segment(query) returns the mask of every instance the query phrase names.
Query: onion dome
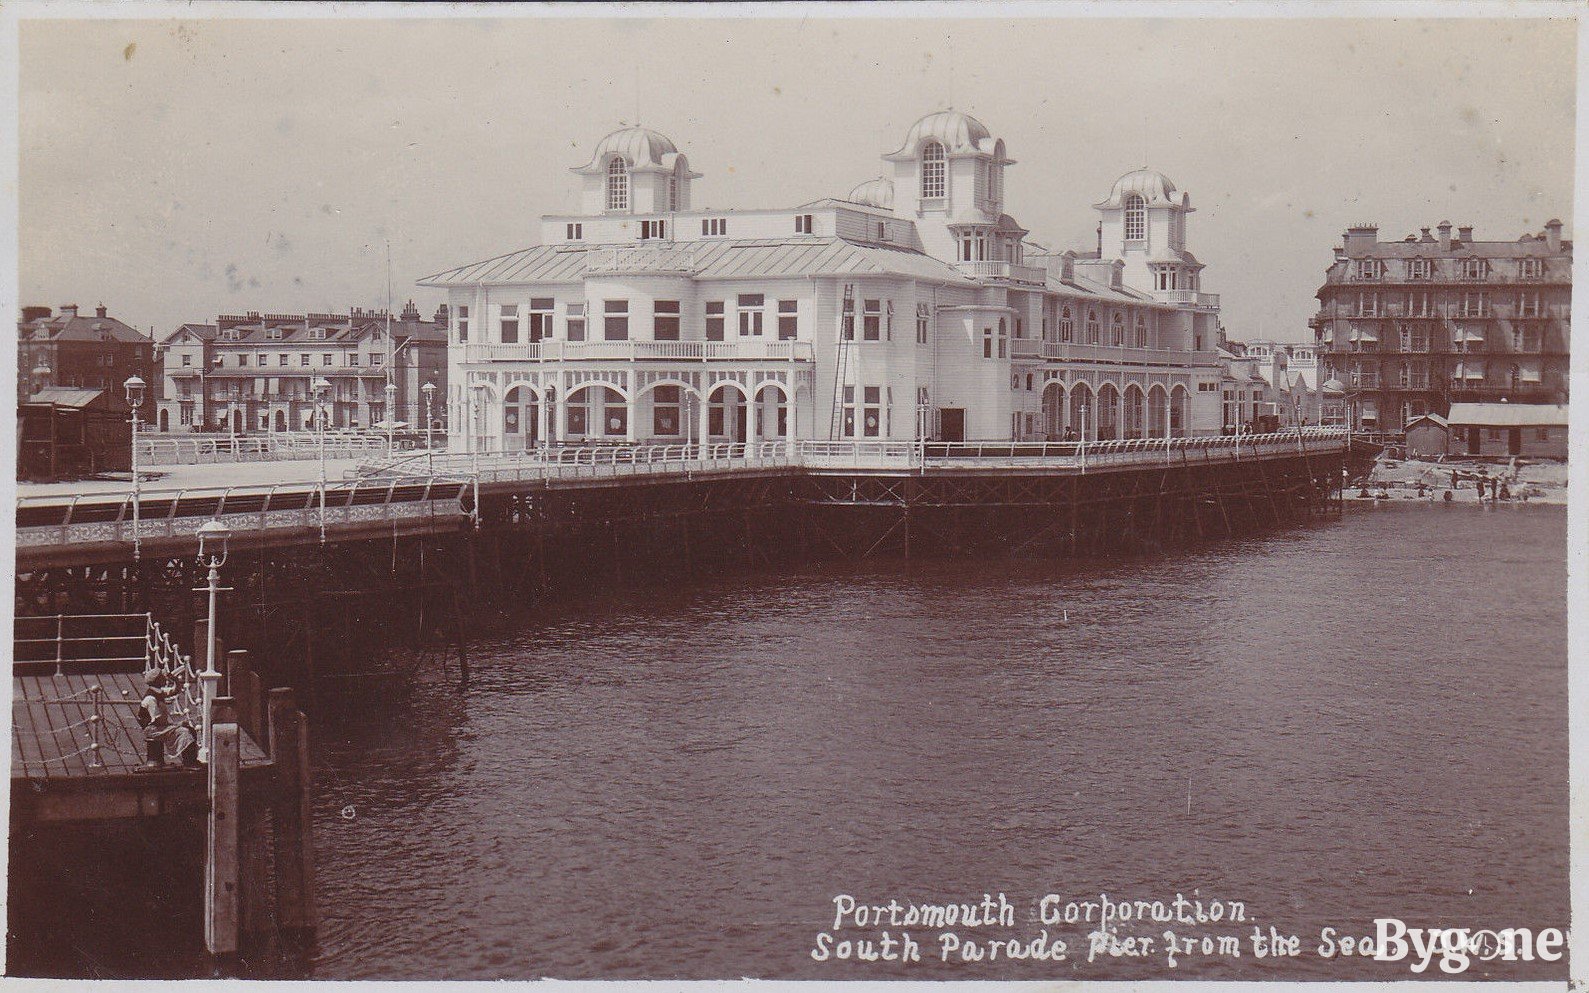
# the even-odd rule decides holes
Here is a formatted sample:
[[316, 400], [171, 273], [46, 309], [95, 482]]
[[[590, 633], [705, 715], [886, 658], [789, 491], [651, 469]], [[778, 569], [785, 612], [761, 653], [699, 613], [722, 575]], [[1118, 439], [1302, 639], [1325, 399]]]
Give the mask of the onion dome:
[[652, 171], [671, 172], [681, 160], [688, 171], [688, 164], [671, 139], [657, 131], [636, 125], [613, 131], [600, 140], [589, 163], [572, 171], [591, 174], [603, 170], [610, 159], [615, 157], [623, 159], [632, 171]]
[[846, 198], [849, 202], [871, 206], [891, 211], [894, 204], [894, 183], [885, 177], [878, 177], [862, 183], [852, 189]]
[[900, 149], [884, 158], [891, 161], [915, 158], [926, 141], [935, 139], [943, 145], [948, 155], [965, 154], [995, 154], [998, 144], [986, 126], [976, 119], [960, 111], [946, 110], [929, 114], [918, 120], [910, 129]]
[[1133, 193], [1141, 196], [1148, 205], [1160, 204], [1183, 205], [1184, 197], [1178, 199], [1175, 185], [1163, 174], [1145, 167], [1121, 176], [1115, 183], [1106, 199], [1094, 206], [1098, 208], [1121, 206], [1125, 197]]

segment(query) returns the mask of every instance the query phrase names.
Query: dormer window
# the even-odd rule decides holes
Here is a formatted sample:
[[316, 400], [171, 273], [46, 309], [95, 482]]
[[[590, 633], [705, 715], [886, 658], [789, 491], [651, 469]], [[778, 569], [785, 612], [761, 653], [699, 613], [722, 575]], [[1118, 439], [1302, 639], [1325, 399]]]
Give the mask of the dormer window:
[[1520, 274], [1522, 278], [1529, 279], [1542, 277], [1544, 273], [1544, 262], [1540, 259], [1523, 259], [1520, 263]]
[[648, 220], [641, 222], [640, 239], [645, 240], [661, 239], [665, 237], [665, 220]]
[[571, 241], [575, 241], [582, 240], [582, 223], [568, 223], [566, 226], [566, 240]]
[[946, 196], [946, 157], [944, 145], [934, 140], [928, 142], [923, 146], [921, 156], [921, 195], [923, 199], [940, 199]]
[[703, 236], [725, 236], [727, 232], [727, 218], [703, 218], [701, 224]]
[[1369, 259], [1358, 262], [1358, 279], [1379, 279], [1383, 273], [1383, 262], [1379, 260]]
[[317, 340], [315, 341], [325, 340], [326, 336], [326, 329], [323, 327], [315, 327], [310, 329], [309, 336], [310, 340]]
[[1490, 266], [1486, 260], [1477, 258], [1471, 258], [1463, 261], [1463, 279], [1483, 279], [1487, 277]]
[[1146, 202], [1140, 195], [1132, 193], [1126, 195], [1123, 201], [1124, 207], [1124, 236], [1126, 241], [1141, 241], [1146, 239]]
[[1413, 259], [1408, 262], [1408, 279], [1413, 280], [1426, 280], [1432, 278], [1432, 261], [1428, 259]]
[[813, 234], [813, 215], [809, 214], [801, 214], [795, 216], [795, 232], [798, 234]]
[[221, 339], [227, 341], [235, 341], [240, 339], [237, 330], [229, 328], [221, 330]]
[[606, 209], [610, 211], [617, 210], [627, 210], [629, 205], [629, 176], [627, 166], [622, 158], [614, 158], [609, 164], [607, 171], [606, 194]]

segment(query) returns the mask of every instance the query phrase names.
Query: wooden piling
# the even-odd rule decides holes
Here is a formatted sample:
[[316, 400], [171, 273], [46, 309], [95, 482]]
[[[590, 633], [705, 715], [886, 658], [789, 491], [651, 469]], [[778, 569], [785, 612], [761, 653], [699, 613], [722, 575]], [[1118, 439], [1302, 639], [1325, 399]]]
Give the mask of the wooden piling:
[[239, 725], [245, 734], [257, 742], [264, 740], [262, 682], [260, 675], [252, 669], [249, 653], [245, 650], [233, 650], [227, 653], [226, 685], [235, 703]]
[[239, 902], [240, 950], [246, 952], [260, 946], [268, 934], [271, 922], [269, 910], [268, 869], [266, 862], [265, 827], [268, 816], [268, 804], [258, 797], [244, 798], [242, 805], [238, 878]]
[[206, 947], [210, 954], [223, 958], [235, 954], [238, 947], [239, 908], [239, 841], [240, 837], [239, 792], [240, 733], [232, 700], [228, 697], [216, 697], [212, 704], [208, 768], [208, 811], [204, 914]]
[[270, 755], [277, 775], [277, 788], [271, 804], [275, 846], [276, 909], [278, 929], [285, 940], [312, 941], [317, 924], [317, 913], [314, 900], [314, 872], [311, 821], [308, 792], [310, 783], [307, 725], [290, 688], [275, 688], [269, 691], [268, 703]]

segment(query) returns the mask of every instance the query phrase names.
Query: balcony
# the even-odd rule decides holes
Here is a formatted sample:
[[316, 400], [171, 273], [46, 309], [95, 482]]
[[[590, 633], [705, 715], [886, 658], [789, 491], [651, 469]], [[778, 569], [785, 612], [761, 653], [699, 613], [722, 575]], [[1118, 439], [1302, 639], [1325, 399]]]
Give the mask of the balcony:
[[1043, 341], [1040, 350], [1041, 357], [1046, 360], [1063, 362], [1070, 361], [1101, 363], [1112, 365], [1128, 364], [1170, 366], [1211, 366], [1217, 363], [1213, 352], [1143, 348]]
[[465, 363], [578, 361], [585, 360], [628, 361], [641, 360], [702, 361], [813, 361], [812, 343], [789, 340], [752, 340], [725, 341], [595, 341], [581, 342], [549, 341], [519, 344], [468, 344], [463, 346]]
[[1176, 305], [1215, 309], [1220, 306], [1220, 298], [1218, 294], [1204, 293], [1199, 291], [1178, 289], [1174, 290], [1153, 291], [1154, 298], [1161, 302]]
[[1349, 375], [1348, 385], [1353, 388], [1378, 388], [1380, 384], [1380, 375], [1376, 372], [1356, 372]]
[[989, 279], [1006, 281], [1024, 285], [1045, 286], [1047, 281], [1047, 271], [1043, 268], [1002, 261], [971, 261], [956, 263], [956, 267], [960, 272], [978, 279]]

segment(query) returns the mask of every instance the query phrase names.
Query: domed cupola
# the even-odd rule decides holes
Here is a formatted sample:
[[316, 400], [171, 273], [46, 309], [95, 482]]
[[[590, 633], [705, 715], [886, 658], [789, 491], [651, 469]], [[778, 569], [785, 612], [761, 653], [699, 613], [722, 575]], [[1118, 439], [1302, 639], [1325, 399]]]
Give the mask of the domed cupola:
[[1189, 198], [1183, 193], [1178, 198], [1175, 185], [1168, 177], [1157, 171], [1145, 167], [1123, 175], [1116, 181], [1106, 199], [1094, 205], [1097, 209], [1122, 207], [1126, 197], [1133, 194], [1141, 197], [1147, 206], [1164, 205], [1178, 206], [1190, 209]]
[[618, 129], [602, 138], [588, 163], [571, 170], [584, 177], [584, 199], [587, 212], [649, 214], [689, 209], [690, 182], [701, 175], [690, 170], [687, 158], [667, 136], [655, 130], [636, 125]]
[[892, 161], [914, 158], [920, 153], [922, 145], [930, 140], [941, 144], [949, 155], [979, 154], [994, 155], [996, 142], [988, 128], [980, 121], [961, 111], [945, 110], [928, 114], [913, 124], [900, 148], [883, 158]]
[[933, 112], [914, 122], [899, 149], [882, 157], [894, 165], [895, 213], [925, 217], [932, 214], [954, 225], [992, 225], [1003, 212], [1004, 167], [1014, 162], [1006, 157], [1003, 141], [994, 137], [983, 123], [964, 112], [951, 109]]
[[894, 183], [886, 177], [878, 177], [862, 183], [852, 189], [846, 198], [849, 202], [871, 206], [892, 211], [894, 203]]

